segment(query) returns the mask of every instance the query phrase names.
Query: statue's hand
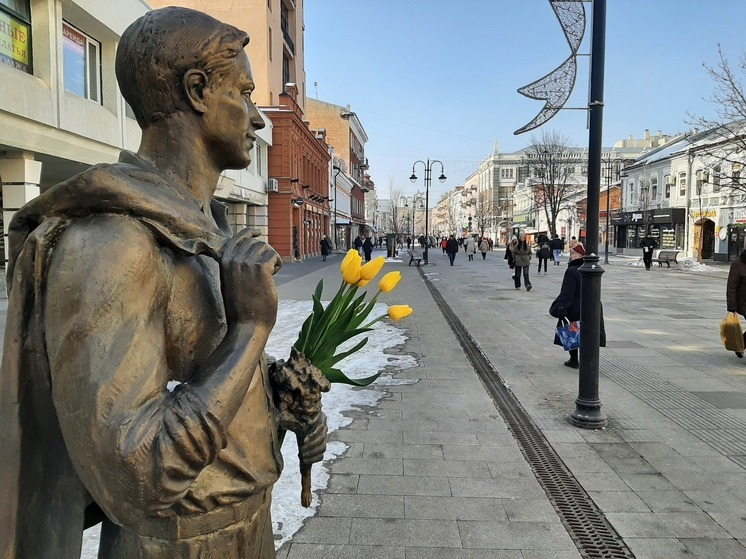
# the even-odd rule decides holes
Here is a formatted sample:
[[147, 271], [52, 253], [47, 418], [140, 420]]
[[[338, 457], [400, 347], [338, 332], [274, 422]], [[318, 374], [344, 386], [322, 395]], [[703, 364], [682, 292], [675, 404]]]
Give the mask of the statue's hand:
[[268, 244], [257, 239], [258, 231], [248, 228], [237, 234], [227, 242], [220, 257], [221, 285], [228, 323], [259, 323], [271, 330], [276, 320], [278, 299], [275, 284], [272, 276], [280, 269], [282, 262], [277, 252]]
[[327, 444], [327, 437], [328, 431], [326, 415], [320, 411], [319, 417], [315, 423], [310, 426], [308, 431], [302, 436], [298, 436], [299, 457], [301, 465], [310, 465], [322, 460]]

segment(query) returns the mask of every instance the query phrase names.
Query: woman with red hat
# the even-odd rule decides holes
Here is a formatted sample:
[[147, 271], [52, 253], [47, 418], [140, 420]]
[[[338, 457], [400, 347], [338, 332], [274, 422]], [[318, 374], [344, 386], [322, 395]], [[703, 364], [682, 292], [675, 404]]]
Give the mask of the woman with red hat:
[[[567, 269], [564, 275], [560, 293], [550, 307], [549, 314], [556, 318], [566, 318], [569, 322], [579, 321], [581, 317], [581, 275], [578, 268], [583, 264], [583, 259], [586, 253], [582, 243], [575, 243], [570, 250], [570, 258]], [[569, 350], [570, 357], [563, 365], [573, 368], [579, 368], [578, 349]], [[603, 319], [603, 313], [601, 308], [600, 327], [600, 346], [605, 348], [606, 338]], [[554, 345], [563, 345], [555, 334]]]

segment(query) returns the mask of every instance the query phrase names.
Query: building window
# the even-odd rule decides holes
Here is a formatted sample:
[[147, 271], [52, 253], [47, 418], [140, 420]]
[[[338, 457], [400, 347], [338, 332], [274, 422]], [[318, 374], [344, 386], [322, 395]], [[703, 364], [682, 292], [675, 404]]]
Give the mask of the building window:
[[0, 63], [7, 65], [27, 73], [32, 73], [30, 49], [31, 49], [31, 34], [29, 0], [0, 0]]
[[290, 67], [290, 62], [288, 58], [283, 54], [282, 66], [283, 76], [283, 86], [293, 81], [291, 76]]
[[273, 40], [272, 33], [272, 29], [270, 26], [268, 29], [268, 55], [270, 62], [272, 59], [272, 44]]
[[651, 186], [652, 196], [651, 194], [652, 201], [656, 201], [658, 198], [658, 182], [657, 177], [651, 179]]
[[740, 163], [732, 163], [732, 169], [731, 178], [733, 185], [739, 185], [740, 181], [742, 166]]
[[679, 186], [679, 190], [680, 196], [684, 196], [686, 195], [687, 183], [687, 176], [685, 172], [683, 172], [679, 174], [678, 178]]
[[721, 171], [721, 167], [722, 166], [718, 165], [713, 168], [712, 179], [712, 189], [713, 193], [720, 192], [721, 188], [720, 179]]
[[63, 21], [63, 76], [65, 90], [95, 102], [101, 104], [101, 62], [100, 53], [101, 47], [100, 43]]
[[665, 192], [664, 197], [668, 200], [671, 196], [671, 188], [673, 181], [673, 177], [669, 175], [664, 176]]

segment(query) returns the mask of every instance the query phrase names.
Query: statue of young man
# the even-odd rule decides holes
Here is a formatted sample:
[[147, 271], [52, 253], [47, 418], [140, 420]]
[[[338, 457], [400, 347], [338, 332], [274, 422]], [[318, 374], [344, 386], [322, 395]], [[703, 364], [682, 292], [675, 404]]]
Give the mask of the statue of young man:
[[[245, 50], [249, 36], [202, 13], [182, 8], [163, 8], [141, 17], [123, 33], [115, 61], [119, 84], [143, 131], [138, 153], [123, 152], [118, 164], [96, 166], [48, 191], [16, 213], [10, 229], [9, 306], [0, 389], [0, 557], [78, 559], [83, 527], [103, 517], [100, 558], [273, 558], [275, 553], [269, 511], [271, 490], [282, 468], [277, 419], [264, 348], [276, 319], [277, 299], [273, 276], [282, 263], [276, 252], [248, 229], [232, 235], [223, 206], [212, 198], [221, 171], [247, 167], [257, 131], [265, 125], [250, 97], [254, 84]], [[301, 461], [308, 464], [321, 460], [327, 440], [324, 414], [299, 437]]]

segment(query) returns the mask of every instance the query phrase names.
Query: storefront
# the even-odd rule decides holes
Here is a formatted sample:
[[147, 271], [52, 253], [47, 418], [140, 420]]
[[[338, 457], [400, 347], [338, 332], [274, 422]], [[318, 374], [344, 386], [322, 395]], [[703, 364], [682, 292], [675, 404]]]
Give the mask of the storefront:
[[674, 249], [683, 250], [685, 235], [685, 208], [667, 208], [633, 212], [624, 212], [611, 217], [613, 227], [617, 253], [637, 254], [640, 250], [640, 242], [649, 231], [658, 244], [659, 249]]
[[[719, 239], [722, 241], [727, 239], [727, 253], [716, 253], [713, 258], [718, 261], [724, 261], [731, 262], [737, 258], [743, 250], [746, 239], [746, 219], [742, 220], [735, 220], [738, 222], [728, 224], [726, 228], [721, 228], [719, 232]], [[722, 250], [724, 243], [720, 244]]]

